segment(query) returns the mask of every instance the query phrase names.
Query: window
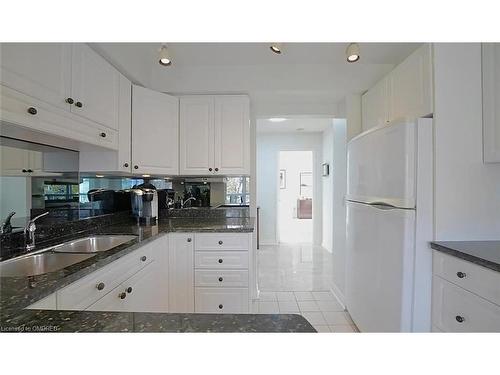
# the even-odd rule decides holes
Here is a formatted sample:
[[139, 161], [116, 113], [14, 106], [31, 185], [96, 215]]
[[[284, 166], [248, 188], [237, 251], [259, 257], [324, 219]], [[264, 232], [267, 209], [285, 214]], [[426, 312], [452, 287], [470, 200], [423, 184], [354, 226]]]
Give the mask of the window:
[[249, 205], [250, 201], [249, 177], [229, 177], [225, 179], [225, 205]]

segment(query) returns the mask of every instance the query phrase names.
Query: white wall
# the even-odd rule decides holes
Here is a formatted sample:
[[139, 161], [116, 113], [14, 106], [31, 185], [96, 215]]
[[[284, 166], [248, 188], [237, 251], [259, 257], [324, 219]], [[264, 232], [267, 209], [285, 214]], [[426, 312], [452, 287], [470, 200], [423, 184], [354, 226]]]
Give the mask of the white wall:
[[327, 176], [322, 176], [321, 182], [322, 180], [323, 218], [323, 227], [322, 234], [323, 232], [322, 245], [327, 251], [332, 252], [333, 242], [333, 169], [334, 147], [334, 142], [333, 135], [334, 137], [333, 122], [322, 134], [323, 142], [323, 163], [329, 164], [330, 170], [330, 174]]
[[322, 196], [321, 189], [322, 139], [322, 133], [283, 133], [277, 134], [268, 133], [264, 134], [257, 134], [256, 176], [256, 181], [257, 205], [260, 206], [260, 244], [275, 244], [277, 240], [277, 231], [276, 222], [278, 195], [279, 151], [292, 151], [313, 150], [314, 197], [319, 197], [313, 201], [313, 218], [314, 224], [313, 239], [314, 243], [320, 245], [322, 240]]
[[482, 164], [482, 113], [481, 90], [481, 48], [479, 43], [472, 44], [434, 44], [435, 120], [435, 239], [440, 240], [500, 239], [500, 164]]
[[347, 184], [347, 131], [346, 120], [342, 119], [333, 119], [333, 167], [331, 172], [333, 176], [333, 235], [332, 239], [333, 255], [333, 287], [338, 298], [343, 302], [345, 291], [346, 257], [346, 210], [345, 199]]

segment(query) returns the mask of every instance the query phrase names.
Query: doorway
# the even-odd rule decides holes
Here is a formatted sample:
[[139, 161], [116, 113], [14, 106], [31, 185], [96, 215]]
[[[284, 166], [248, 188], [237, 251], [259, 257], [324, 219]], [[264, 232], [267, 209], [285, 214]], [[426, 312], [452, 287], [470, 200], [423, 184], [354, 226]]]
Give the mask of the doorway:
[[313, 204], [313, 150], [309, 151], [279, 151], [279, 174], [277, 215], [278, 233], [278, 242], [288, 244], [313, 244], [313, 214], [312, 210]]

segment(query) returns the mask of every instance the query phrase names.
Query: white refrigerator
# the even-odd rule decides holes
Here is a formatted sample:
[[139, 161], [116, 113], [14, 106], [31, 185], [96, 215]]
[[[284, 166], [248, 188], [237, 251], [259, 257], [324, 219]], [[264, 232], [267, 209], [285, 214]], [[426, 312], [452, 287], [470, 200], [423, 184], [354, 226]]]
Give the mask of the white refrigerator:
[[432, 119], [418, 119], [413, 121], [404, 121], [370, 129], [351, 140], [348, 145], [347, 228], [346, 304], [349, 313], [361, 332], [429, 332], [431, 328], [431, 301], [432, 253], [429, 244], [433, 235], [433, 142]]

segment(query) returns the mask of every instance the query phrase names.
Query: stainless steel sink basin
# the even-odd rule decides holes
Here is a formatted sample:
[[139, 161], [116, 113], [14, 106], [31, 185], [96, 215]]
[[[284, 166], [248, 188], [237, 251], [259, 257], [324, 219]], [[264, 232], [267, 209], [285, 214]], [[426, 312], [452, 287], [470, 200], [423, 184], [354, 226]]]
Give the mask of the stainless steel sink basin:
[[71, 254], [55, 253], [49, 251], [31, 255], [27, 255], [9, 260], [0, 263], [0, 277], [32, 276], [39, 275], [59, 270], [87, 259], [96, 255], [94, 254]]
[[134, 235], [96, 235], [70, 241], [54, 247], [50, 249], [54, 252], [61, 253], [93, 253], [107, 251], [130, 241], [138, 237]]

